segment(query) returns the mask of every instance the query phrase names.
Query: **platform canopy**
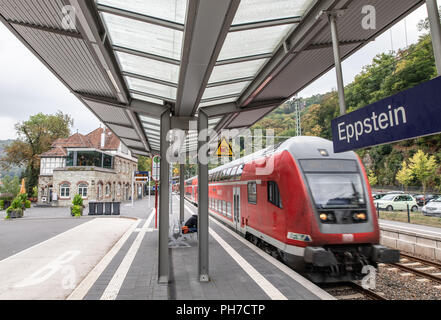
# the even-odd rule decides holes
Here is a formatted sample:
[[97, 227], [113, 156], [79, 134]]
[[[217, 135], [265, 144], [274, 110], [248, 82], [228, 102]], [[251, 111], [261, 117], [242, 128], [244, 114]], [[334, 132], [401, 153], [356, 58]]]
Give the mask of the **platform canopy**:
[[[339, 11], [338, 26], [341, 55], [344, 60], [425, 2], [421, 0], [180, 0], [99, 0], [95, 1], [69, 0], [0, 0], [0, 19], [78, 98], [136, 154], [147, 155], [160, 152], [160, 117], [164, 112], [171, 111], [171, 128], [189, 129], [186, 123], [196, 118], [200, 107], [209, 117], [209, 127], [216, 130], [249, 127], [329, 70], [334, 66], [330, 27], [325, 12]], [[376, 13], [376, 29], [362, 28], [362, 8], [367, 5], [374, 6]], [[197, 148], [197, 133], [193, 132], [187, 135], [186, 148]]]

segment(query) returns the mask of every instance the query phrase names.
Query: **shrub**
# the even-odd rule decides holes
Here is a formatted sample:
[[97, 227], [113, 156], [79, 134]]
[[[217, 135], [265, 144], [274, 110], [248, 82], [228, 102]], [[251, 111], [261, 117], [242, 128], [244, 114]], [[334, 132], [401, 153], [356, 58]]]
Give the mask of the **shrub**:
[[25, 202], [25, 208], [29, 209], [30, 207], [31, 209], [31, 201], [27, 200]]
[[0, 210], [4, 210], [4, 200], [0, 200]]
[[79, 206], [83, 207], [83, 201], [82, 197], [78, 194], [77, 193], [74, 197], [72, 202], [73, 206]]
[[81, 217], [82, 215], [82, 211], [83, 207], [79, 205], [74, 205], [73, 207], [72, 205], [71, 211], [72, 209], [72, 214], [76, 217]]

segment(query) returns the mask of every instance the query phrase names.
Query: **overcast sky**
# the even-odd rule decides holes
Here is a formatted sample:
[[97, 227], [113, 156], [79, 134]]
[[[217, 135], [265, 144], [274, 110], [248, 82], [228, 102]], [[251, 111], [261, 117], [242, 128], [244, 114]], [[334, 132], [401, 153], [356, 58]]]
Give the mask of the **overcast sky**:
[[[32, 115], [41, 112], [47, 114], [53, 114], [60, 110], [74, 117], [74, 132], [87, 133], [99, 127], [100, 122], [37, 58], [24, 47], [21, 43], [4, 25], [0, 23], [0, 136], [0, 140], [16, 138], [14, 127], [15, 123], [26, 120]], [[376, 54], [406, 47], [405, 23], [402, 21], [393, 27], [391, 32], [388, 31], [348, 59], [343, 63], [344, 77], [345, 84], [350, 83], [361, 70], [363, 66], [371, 63], [372, 59]], [[307, 97], [319, 93], [324, 93], [336, 88], [335, 71], [331, 70], [300, 93], [299, 96]], [[417, 25], [420, 20], [428, 17], [425, 4], [406, 18], [408, 44], [416, 42], [421, 33], [417, 31]]]

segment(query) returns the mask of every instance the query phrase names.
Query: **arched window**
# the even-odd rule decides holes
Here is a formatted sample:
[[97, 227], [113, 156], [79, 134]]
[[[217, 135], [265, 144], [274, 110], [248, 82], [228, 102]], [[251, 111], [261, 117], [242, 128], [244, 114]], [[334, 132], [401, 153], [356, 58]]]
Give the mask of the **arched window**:
[[118, 183], [117, 188], [117, 195], [120, 196], [121, 194], [121, 183]]
[[98, 198], [102, 198], [102, 189], [103, 187], [101, 182], [99, 183], [98, 184], [98, 190], [97, 195], [98, 193]]
[[106, 197], [110, 197], [111, 190], [111, 186], [109, 182], [108, 184], [107, 182], [105, 192]]
[[82, 183], [78, 185], [78, 194], [83, 198], [87, 198], [88, 189], [88, 185], [84, 183]]
[[69, 198], [70, 196], [70, 185], [68, 183], [64, 183], [60, 185], [60, 197], [65, 198]]

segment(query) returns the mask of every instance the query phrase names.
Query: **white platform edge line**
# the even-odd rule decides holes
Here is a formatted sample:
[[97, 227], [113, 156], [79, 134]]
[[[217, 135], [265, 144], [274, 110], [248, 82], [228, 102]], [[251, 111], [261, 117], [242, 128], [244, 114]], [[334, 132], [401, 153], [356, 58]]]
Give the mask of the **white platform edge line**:
[[118, 241], [92, 270], [83, 280], [72, 293], [68, 296], [66, 300], [82, 300], [87, 294], [93, 285], [98, 279], [102, 273], [110, 263], [130, 236], [141, 222], [141, 220], [137, 218], [132, 225]]
[[141, 232], [143, 231], [147, 231], [148, 226], [150, 225], [155, 215], [155, 209], [152, 209], [151, 215], [149, 217], [146, 221], [143, 227], [143, 230], [138, 234], [119, 266], [105, 290], [100, 299], [101, 300], [115, 300], [119, 292], [129, 270], [134, 260], [142, 242], [145, 236], [145, 232]]
[[256, 283], [272, 300], [288, 300], [286, 296], [284, 295], [273, 285], [260, 273], [249, 263], [236, 251], [227, 243], [213, 230], [209, 227], [210, 233], [212, 236], [224, 249], [239, 265]]
[[92, 223], [96, 219], [93, 219], [89, 221], [81, 224], [65, 231], [48, 239], [38, 243], [34, 245], [4, 259], [0, 261], [0, 263], [4, 263], [3, 262], [13, 258], [24, 253], [44, 244], [48, 242], [58, 238], [64, 235], [69, 233], [74, 232], [78, 229], [83, 227], [88, 224]]

